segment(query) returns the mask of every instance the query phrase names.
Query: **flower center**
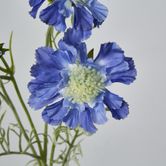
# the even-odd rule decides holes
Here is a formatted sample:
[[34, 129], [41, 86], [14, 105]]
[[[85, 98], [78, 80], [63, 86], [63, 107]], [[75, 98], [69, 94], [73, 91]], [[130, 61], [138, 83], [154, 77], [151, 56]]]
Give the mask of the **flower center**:
[[75, 103], [79, 103], [79, 104], [92, 102], [98, 95], [100, 91], [104, 88], [104, 77], [95, 69], [90, 67], [86, 67], [81, 65], [72, 65], [69, 75], [69, 79], [67, 87], [66, 87], [64, 92], [65, 96], [71, 98]]

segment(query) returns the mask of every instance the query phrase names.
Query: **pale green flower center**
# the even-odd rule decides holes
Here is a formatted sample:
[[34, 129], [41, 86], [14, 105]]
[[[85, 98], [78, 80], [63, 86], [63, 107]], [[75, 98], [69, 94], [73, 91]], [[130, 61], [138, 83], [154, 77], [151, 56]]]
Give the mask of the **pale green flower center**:
[[70, 69], [68, 85], [67, 86], [65, 89], [64, 94], [65, 96], [70, 98], [74, 101], [72, 102], [78, 103], [80, 104], [85, 102], [88, 103], [92, 102], [98, 95], [100, 91], [104, 88], [104, 78], [101, 74], [100, 72], [93, 68], [80, 65], [72, 65], [71, 69]]

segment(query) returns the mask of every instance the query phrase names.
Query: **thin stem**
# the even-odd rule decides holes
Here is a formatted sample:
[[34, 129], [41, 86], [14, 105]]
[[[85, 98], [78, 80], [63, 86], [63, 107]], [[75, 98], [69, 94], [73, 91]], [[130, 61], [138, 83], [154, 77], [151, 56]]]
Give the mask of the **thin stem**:
[[69, 146], [68, 150], [63, 161], [62, 166], [65, 166], [68, 160], [69, 155], [73, 147], [77, 137], [78, 137], [79, 131], [80, 130], [76, 130], [75, 133], [74, 137], [70, 145]]
[[47, 152], [48, 138], [47, 139], [48, 132], [48, 124], [45, 123], [44, 132], [44, 146], [43, 150], [44, 148], [43, 153], [43, 160], [46, 165], [47, 165]]
[[7, 152], [7, 150], [6, 150], [4, 145], [2, 143], [0, 144], [3, 150], [3, 151]]
[[53, 27], [51, 26], [49, 26], [46, 34], [46, 46], [49, 47], [53, 48], [52, 41]]
[[9, 82], [10, 78], [10, 77], [5, 75], [0, 75], [0, 79], [8, 80]]
[[30, 124], [31, 128], [34, 132], [35, 137], [37, 141], [38, 146], [41, 157], [43, 152], [42, 150], [42, 147], [38, 136], [37, 133], [36, 129], [30, 115], [26, 106], [23, 99], [19, 89], [16, 81], [12, 71], [11, 72], [10, 68], [7, 63], [5, 59], [2, 57], [1, 59], [5, 66], [8, 71], [9, 71], [12, 83], [13, 83], [16, 93], [22, 106], [27, 117]]
[[38, 136], [37, 133], [36, 129], [30, 115], [26, 106], [24, 102], [20, 92], [16, 81], [14, 77], [15, 76], [11, 76], [11, 80], [13, 84], [18, 97], [23, 108], [27, 117], [31, 127], [34, 132], [35, 137], [37, 141], [38, 146], [40, 154], [42, 155], [43, 151], [42, 153], [42, 147]]
[[41, 159], [41, 157], [37, 155], [32, 154], [27, 152], [22, 152], [24, 153], [20, 152], [11, 151], [9, 152], [0, 153], [0, 158], [1, 156], [12, 155], [27, 155], [31, 157], [35, 158], [39, 160]]
[[[9, 96], [1, 80], [0, 79], [0, 84], [3, 92], [8, 101], [9, 105], [13, 111], [15, 117], [21, 130], [22, 131], [25, 138], [28, 143], [30, 142], [28, 141], [30, 141], [28, 136], [23, 126], [19, 116], [16, 109]], [[30, 144], [30, 147], [34, 155], [38, 155], [37, 154], [33, 146], [33, 145]], [[39, 162], [40, 164], [40, 161]]]
[[55, 147], [56, 147], [55, 143], [52, 143], [51, 153], [50, 158], [50, 166], [53, 166], [53, 160], [55, 151]]
[[55, 154], [56, 142], [57, 142], [59, 137], [60, 137], [60, 133], [59, 131], [57, 137], [55, 134], [55, 137], [52, 143], [51, 151], [50, 158], [50, 166], [53, 166], [54, 152]]
[[0, 66], [0, 71], [7, 73], [7, 70], [4, 68]]
[[8, 73], [10, 72], [10, 68], [7, 63], [5, 59], [2, 57], [1, 58], [1, 59], [3, 63], [6, 68]]

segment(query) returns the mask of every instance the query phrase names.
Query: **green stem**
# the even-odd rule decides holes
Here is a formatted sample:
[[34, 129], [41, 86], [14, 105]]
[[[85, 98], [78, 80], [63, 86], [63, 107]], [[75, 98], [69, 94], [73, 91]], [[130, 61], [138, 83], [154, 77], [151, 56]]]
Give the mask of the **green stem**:
[[44, 132], [44, 146], [43, 150], [44, 148], [43, 156], [43, 160], [46, 166], [47, 164], [47, 152], [48, 138], [47, 139], [48, 131], [48, 124], [45, 123]]
[[9, 73], [10, 73], [10, 68], [7, 63], [5, 59], [2, 57], [1, 58], [1, 59], [3, 63], [6, 68], [5, 70]]
[[51, 149], [50, 158], [50, 166], [53, 166], [54, 155], [56, 146], [56, 142], [57, 142], [60, 135], [60, 133], [59, 131], [57, 137], [55, 134], [55, 138], [53, 140]]
[[[15, 107], [13, 103], [12, 102], [12, 101], [9, 96], [4, 86], [2, 81], [0, 79], [0, 85], [4, 94], [4, 95], [8, 101], [9, 105], [13, 111], [15, 117], [22, 132], [27, 142], [29, 143], [29, 141], [30, 141], [28, 136], [23, 126], [19, 116]], [[30, 144], [30, 147], [34, 155], [38, 155], [37, 154], [33, 146], [33, 145]], [[40, 161], [38, 161], [39, 163], [40, 165]]]
[[0, 71], [7, 73], [7, 70], [4, 68], [0, 66]]
[[43, 153], [42, 148], [38, 135], [35, 127], [30, 115], [26, 106], [24, 102], [20, 92], [16, 81], [13, 75], [11, 75], [11, 80], [13, 84], [17, 95], [22, 106], [27, 117], [30, 124], [31, 128], [34, 133], [38, 146], [41, 157]]
[[1, 59], [9, 73], [10, 74], [11, 80], [14, 86], [15, 90], [20, 102], [27, 117], [30, 124], [31, 128], [34, 133], [38, 146], [41, 157], [43, 153], [41, 144], [38, 136], [37, 133], [36, 129], [30, 115], [26, 106], [24, 102], [19, 89], [16, 81], [12, 71], [11, 72], [10, 68], [7, 63], [5, 59], [2, 57]]
[[53, 28], [52, 26], [49, 26], [47, 30], [46, 37], [46, 46], [49, 47], [53, 48], [52, 40]]
[[76, 130], [75, 133], [74, 137], [70, 145], [69, 146], [68, 150], [63, 161], [62, 166], [65, 166], [68, 160], [69, 155], [73, 147], [77, 137], [78, 137], [79, 131], [80, 130]]
[[10, 78], [10, 77], [5, 75], [0, 75], [0, 79], [8, 80], [9, 82]]
[[53, 160], [55, 151], [55, 147], [56, 147], [55, 143], [52, 143], [51, 153], [50, 158], [50, 166], [53, 166]]
[[36, 158], [38, 160], [42, 159], [41, 158], [40, 156], [36, 155], [26, 152], [20, 153], [22, 152], [9, 151], [11, 152], [0, 153], [0, 158], [1, 156], [12, 155], [27, 155], [31, 157]]

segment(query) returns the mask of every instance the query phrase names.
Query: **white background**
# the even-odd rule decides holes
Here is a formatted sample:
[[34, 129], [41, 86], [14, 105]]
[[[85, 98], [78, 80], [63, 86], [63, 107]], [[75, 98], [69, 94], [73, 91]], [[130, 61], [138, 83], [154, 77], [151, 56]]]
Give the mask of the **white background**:
[[[126, 55], [134, 58], [138, 74], [137, 80], [132, 85], [128, 86], [117, 84], [111, 87], [112, 91], [124, 97], [130, 106], [130, 114], [128, 118], [122, 121], [117, 121], [111, 118], [109, 113], [110, 119], [105, 125], [99, 127], [97, 133], [91, 137], [86, 138], [82, 144], [84, 156], [80, 161], [82, 166], [166, 166], [166, 66], [166, 55], [165, 51], [166, 39], [166, 0], [106, 0], [104, 2], [109, 9], [109, 16], [101, 28], [94, 30], [91, 38], [87, 43], [89, 49], [95, 46], [96, 54], [101, 43], [111, 41], [115, 41], [126, 51]], [[31, 78], [29, 72], [31, 66], [34, 62], [34, 52], [37, 47], [44, 45], [44, 35], [47, 27], [37, 19], [33, 20], [28, 13], [29, 9], [28, 0], [0, 0], [0, 40], [4, 42], [8, 42], [10, 32], [14, 30], [13, 49], [16, 66], [16, 78], [26, 101], [29, 95], [27, 88], [27, 84]], [[14, 156], [9, 158], [5, 157], [0, 157], [0, 166], [9, 166], [14, 163], [17, 166], [23, 166], [29, 158]], [[41, 119], [41, 111], [36, 112], [30, 111], [33, 118], [40, 130], [43, 123]], [[14, 94], [12, 93], [13, 98], [16, 104], [18, 103]], [[9, 120], [12, 120], [12, 117], [8, 111]], [[21, 120], [25, 120], [24, 115]]]

